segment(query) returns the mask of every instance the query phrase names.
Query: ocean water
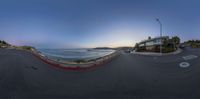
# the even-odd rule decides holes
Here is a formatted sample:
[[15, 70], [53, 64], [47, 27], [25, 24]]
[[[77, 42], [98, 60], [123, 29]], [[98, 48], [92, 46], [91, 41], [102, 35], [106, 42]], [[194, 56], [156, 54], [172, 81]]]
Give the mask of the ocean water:
[[51, 59], [57, 60], [68, 61], [83, 60], [90, 60], [98, 58], [111, 54], [115, 52], [115, 50], [109, 49], [38, 49], [42, 54]]

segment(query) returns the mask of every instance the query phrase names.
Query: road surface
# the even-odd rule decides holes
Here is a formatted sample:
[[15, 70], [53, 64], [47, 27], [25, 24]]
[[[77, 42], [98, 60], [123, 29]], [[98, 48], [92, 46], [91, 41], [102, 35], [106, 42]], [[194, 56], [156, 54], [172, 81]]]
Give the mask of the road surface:
[[[183, 52], [177, 55], [163, 56], [159, 56], [155, 57], [151, 56], [146, 56], [123, 53], [119, 56], [108, 63], [100, 67], [95, 68], [94, 70], [82, 71], [68, 71], [56, 68], [47, 64], [46, 64], [29, 53], [21, 51], [10, 49], [0, 49], [0, 99], [157, 99], [179, 99], [200, 98], [200, 49], [186, 48]], [[186, 62], [190, 64], [188, 67], [180, 67], [180, 62]]]

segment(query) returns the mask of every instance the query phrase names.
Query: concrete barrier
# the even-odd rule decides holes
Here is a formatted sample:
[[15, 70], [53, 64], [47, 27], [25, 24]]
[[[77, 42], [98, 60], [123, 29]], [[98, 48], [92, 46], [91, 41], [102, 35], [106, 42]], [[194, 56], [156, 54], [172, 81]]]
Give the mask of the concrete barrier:
[[57, 61], [47, 58], [44, 56], [40, 54], [36, 51], [26, 51], [32, 54], [33, 55], [47, 64], [48, 64], [57, 68], [63, 69], [66, 70], [80, 71], [81, 70], [90, 70], [103, 65], [108, 63], [109, 62], [114, 58], [118, 56], [119, 56], [120, 52], [119, 51], [115, 51], [115, 52], [109, 55], [103, 57], [94, 61], [82, 64], [78, 64], [78, 63], [72, 66], [72, 64], [66, 64], [65, 62], [65, 64], [58, 61]]

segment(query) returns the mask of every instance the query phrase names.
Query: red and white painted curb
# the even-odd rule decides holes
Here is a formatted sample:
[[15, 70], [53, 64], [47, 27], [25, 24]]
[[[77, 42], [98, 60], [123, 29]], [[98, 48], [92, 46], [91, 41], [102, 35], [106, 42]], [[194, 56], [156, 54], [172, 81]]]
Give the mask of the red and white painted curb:
[[78, 66], [65, 66], [64, 64], [60, 63], [53, 62], [53, 61], [42, 56], [37, 53], [31, 52], [33, 51], [27, 51], [29, 52], [33, 55], [47, 64], [48, 64], [57, 68], [58, 68], [66, 70], [78, 71], [85, 70], [90, 70], [95, 68], [106, 64], [110, 62], [110, 61], [120, 55], [118, 54], [120, 53], [116, 52], [114, 53], [113, 56], [110, 57], [104, 60], [103, 58], [102, 62], [101, 60], [99, 64], [99, 62], [92, 64], [88, 64], [88, 66], [83, 66], [85, 67], [81, 66], [77, 65]]

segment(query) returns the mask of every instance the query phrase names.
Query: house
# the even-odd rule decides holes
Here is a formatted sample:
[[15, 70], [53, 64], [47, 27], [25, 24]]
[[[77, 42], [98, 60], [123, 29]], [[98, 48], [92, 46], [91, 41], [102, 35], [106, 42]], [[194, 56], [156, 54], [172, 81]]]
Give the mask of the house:
[[150, 38], [150, 37], [146, 40], [144, 40], [140, 42], [139, 42], [137, 46], [138, 46], [137, 51], [144, 52], [144, 51], [147, 52], [160, 52], [160, 46], [162, 46], [162, 50], [165, 52], [166, 49], [175, 50], [175, 45], [172, 39], [171, 39], [167, 36], [162, 36], [164, 37], [160, 37]]

